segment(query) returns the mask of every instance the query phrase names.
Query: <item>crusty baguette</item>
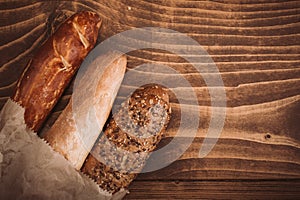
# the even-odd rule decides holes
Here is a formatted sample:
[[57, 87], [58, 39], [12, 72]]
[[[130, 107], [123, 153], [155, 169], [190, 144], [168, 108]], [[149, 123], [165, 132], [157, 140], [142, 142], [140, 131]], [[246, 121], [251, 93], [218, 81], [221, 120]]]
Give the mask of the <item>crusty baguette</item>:
[[147, 158], [149, 152], [153, 151], [161, 139], [168, 124], [171, 110], [169, 104], [169, 98], [167, 92], [157, 85], [149, 85], [138, 89], [123, 103], [121, 107], [108, 123], [103, 136], [99, 138], [85, 162], [82, 171], [97, 182], [101, 188], [109, 192], [114, 193], [118, 191], [122, 188], [126, 188], [135, 177], [138, 172], [141, 171]]
[[[56, 151], [60, 153], [73, 164], [75, 168], [79, 170], [98, 137], [108, 117], [114, 101], [124, 76], [126, 68], [127, 60], [125, 55], [121, 56], [112, 52], [108, 53], [98, 57], [90, 66], [76, 87], [69, 103], [51, 128], [44, 134], [44, 138], [52, 147]], [[101, 60], [111, 60], [110, 62], [106, 62], [106, 65], [102, 67]], [[100, 68], [102, 73], [98, 74], [96, 67]]]
[[101, 20], [97, 14], [89, 11], [83, 11], [72, 16], [64, 22], [52, 36], [42, 45], [37, 53], [28, 65], [19, 80], [17, 84], [15, 92], [11, 98], [20, 105], [25, 108], [25, 112], [24, 117], [26, 125], [32, 130], [37, 132], [41, 127], [47, 116], [55, 105], [78, 68], [88, 53], [94, 46], [97, 40], [99, 27], [100, 29]]

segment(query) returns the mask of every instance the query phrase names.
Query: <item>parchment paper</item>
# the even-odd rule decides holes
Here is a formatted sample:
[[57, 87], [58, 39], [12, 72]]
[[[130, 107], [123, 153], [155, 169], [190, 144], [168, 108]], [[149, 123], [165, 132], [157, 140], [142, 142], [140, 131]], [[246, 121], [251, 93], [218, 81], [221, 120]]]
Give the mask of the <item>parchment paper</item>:
[[0, 114], [0, 199], [6, 200], [13, 199], [61, 199], [59, 200], [68, 199], [88, 200], [93, 199], [122, 199], [125, 195], [127, 191], [123, 190], [113, 195], [100, 189], [99, 186], [83, 174], [75, 170], [73, 166], [61, 155], [53, 151], [49, 145], [41, 139], [33, 132], [27, 129], [24, 120], [24, 109], [20, 106], [9, 99], [4, 106]]

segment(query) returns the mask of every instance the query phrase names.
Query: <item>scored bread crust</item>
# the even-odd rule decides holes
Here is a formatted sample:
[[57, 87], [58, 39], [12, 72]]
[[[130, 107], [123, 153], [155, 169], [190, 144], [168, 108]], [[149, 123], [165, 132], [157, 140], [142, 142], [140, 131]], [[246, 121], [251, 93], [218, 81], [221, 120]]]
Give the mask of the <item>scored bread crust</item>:
[[[127, 60], [125, 55], [121, 56], [110, 52], [97, 58], [100, 61], [109, 59], [113, 61], [106, 66], [99, 65], [98, 67], [102, 70], [102, 74], [97, 74], [93, 66], [89, 67], [81, 81], [72, 96], [70, 101], [53, 125], [42, 137], [46, 140], [53, 149], [61, 154], [74, 165], [77, 170], [79, 170], [98, 137], [108, 117], [119, 88], [124, 76], [126, 68]], [[90, 112], [94, 107], [95, 113], [94, 118], [90, 119]], [[84, 93], [84, 91], [93, 90], [93, 84], [96, 84], [95, 90], [90, 93]], [[97, 82], [91, 83], [89, 79], [93, 79], [95, 78]], [[79, 96], [74, 97], [76, 91], [80, 92]], [[100, 63], [96, 61], [90, 65], [96, 65]], [[89, 133], [89, 129], [93, 131]]]
[[101, 24], [101, 20], [97, 14], [89, 11], [84, 11], [75, 14], [65, 21], [51, 37], [42, 45], [29, 63], [18, 81], [15, 91], [11, 98], [25, 109], [24, 119], [27, 127], [36, 132], [40, 129], [43, 123], [69, 83], [75, 73], [86, 56], [96, 44], [99, 29]]
[[149, 152], [153, 151], [161, 139], [165, 131], [169, 121], [171, 111], [169, 103], [169, 97], [166, 91], [159, 86], [151, 84], [138, 89], [126, 100], [108, 123], [103, 135], [98, 140], [95, 144], [91, 152], [87, 158], [81, 170], [99, 184], [102, 189], [111, 193], [115, 193], [121, 189], [127, 187], [142, 169], [149, 155]]

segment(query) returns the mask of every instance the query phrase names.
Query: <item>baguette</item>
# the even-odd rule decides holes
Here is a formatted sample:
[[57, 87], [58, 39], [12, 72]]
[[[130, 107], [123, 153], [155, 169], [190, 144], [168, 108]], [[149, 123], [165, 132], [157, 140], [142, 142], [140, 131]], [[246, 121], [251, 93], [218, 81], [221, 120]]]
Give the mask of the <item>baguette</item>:
[[36, 132], [38, 132], [46, 118], [62, 94], [64, 90], [88, 53], [92, 49], [96, 43], [99, 29], [101, 24], [101, 20], [97, 14], [89, 11], [83, 11], [72, 16], [64, 22], [52, 36], [42, 45], [37, 53], [34, 57], [28, 64], [23, 73], [18, 81], [15, 91], [11, 98], [25, 109], [24, 119], [27, 127]]
[[147, 158], [148, 158], [149, 152], [153, 151], [161, 139], [168, 124], [171, 110], [170, 107], [168, 94], [159, 85], [147, 85], [136, 90], [126, 101], [108, 123], [103, 135], [97, 141], [83, 166], [82, 171], [100, 185], [100, 188], [111, 193], [115, 193], [123, 188], [127, 188], [130, 183], [142, 169]]
[[[70, 101], [53, 125], [42, 137], [48, 142], [53, 149], [63, 155], [66, 159], [70, 161], [78, 171], [81, 167], [102, 129], [108, 117], [119, 88], [123, 79], [125, 73], [127, 60], [125, 55], [121, 56], [110, 52], [101, 56], [100, 56], [93, 62], [79, 82], [78, 87], [73, 89], [75, 89]], [[111, 60], [104, 65], [103, 61]], [[101, 73], [96, 73], [99, 69]]]

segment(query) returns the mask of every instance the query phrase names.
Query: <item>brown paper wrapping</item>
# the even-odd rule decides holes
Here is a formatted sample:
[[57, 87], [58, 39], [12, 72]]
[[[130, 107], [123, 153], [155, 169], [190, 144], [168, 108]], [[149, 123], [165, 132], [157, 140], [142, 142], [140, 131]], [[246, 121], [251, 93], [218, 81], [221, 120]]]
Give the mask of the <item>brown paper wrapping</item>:
[[24, 109], [20, 106], [9, 99], [1, 111], [0, 116], [0, 199], [50, 199], [76, 199], [80, 200], [85, 199], [101, 199], [105, 200], [116, 199], [122, 199], [125, 195], [127, 191], [123, 190], [113, 195], [100, 189], [98, 185], [81, 173], [75, 170], [73, 166], [61, 155], [53, 151], [49, 145], [41, 139], [33, 132], [27, 129], [24, 120]]

